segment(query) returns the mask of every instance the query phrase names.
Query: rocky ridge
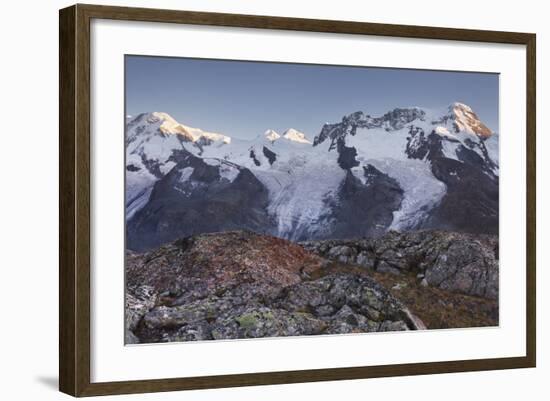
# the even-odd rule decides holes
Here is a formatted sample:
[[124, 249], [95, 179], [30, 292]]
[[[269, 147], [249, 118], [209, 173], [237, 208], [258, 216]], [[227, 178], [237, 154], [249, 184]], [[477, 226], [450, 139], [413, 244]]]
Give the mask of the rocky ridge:
[[127, 253], [126, 338], [128, 343], [223, 339], [367, 332], [424, 329], [424, 324], [384, 288], [371, 278], [350, 272], [318, 275], [327, 266], [327, 261], [286, 240], [240, 231], [200, 235], [183, 239], [144, 254]]
[[496, 236], [488, 235], [476, 235], [463, 233], [425, 230], [421, 231], [400, 233], [393, 230], [378, 238], [351, 240], [335, 240], [302, 242], [304, 248], [323, 257], [345, 263], [356, 264], [378, 272], [415, 275], [423, 284], [450, 291], [493, 299], [498, 299], [499, 268], [498, 270], [498, 240]]
[[307, 242], [299, 245], [280, 238], [243, 231], [231, 231], [186, 237], [148, 252], [139, 254], [128, 250], [126, 257], [126, 343], [139, 343], [209, 340], [306, 335], [355, 333], [426, 329], [426, 320], [431, 328], [460, 327], [492, 325], [498, 323], [498, 242], [492, 236], [478, 237], [464, 234], [430, 231], [403, 234], [392, 232], [383, 237], [371, 239]]

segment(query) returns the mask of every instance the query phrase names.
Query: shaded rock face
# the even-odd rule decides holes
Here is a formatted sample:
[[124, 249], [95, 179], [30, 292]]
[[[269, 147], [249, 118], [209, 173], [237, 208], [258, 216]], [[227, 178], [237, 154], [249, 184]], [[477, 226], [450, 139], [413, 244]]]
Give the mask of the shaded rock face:
[[476, 235], [452, 232], [434, 231], [424, 231], [401, 233], [392, 231], [381, 237], [373, 239], [313, 241], [302, 243], [304, 248], [327, 258], [341, 262], [357, 264], [376, 271], [398, 274], [414, 274], [427, 285], [454, 292], [493, 299], [498, 299], [499, 272], [498, 267], [498, 237], [489, 235]]
[[264, 146], [262, 150], [263, 152], [263, 153], [268, 160], [271, 166], [275, 162], [277, 157], [275, 153], [266, 147]]
[[[249, 170], [226, 162], [215, 165], [208, 164], [202, 159], [185, 152], [173, 156], [176, 165], [163, 177], [155, 183], [148, 202], [127, 224], [127, 248], [138, 251], [152, 248], [179, 238], [195, 234], [237, 229], [247, 229], [262, 232], [271, 232], [274, 228], [274, 223], [267, 214], [268, 191]], [[223, 168], [233, 170], [231, 180], [222, 175]]]
[[[499, 179], [493, 172], [496, 165], [489, 156], [483, 141], [478, 142], [467, 141], [468, 147], [457, 143], [457, 149], [456, 153], [458, 160], [444, 157], [442, 150], [442, 137], [433, 132], [428, 135], [420, 128], [411, 126], [409, 132], [409, 138], [406, 149], [408, 157], [416, 159], [426, 159], [431, 161], [431, 170], [435, 178], [447, 185], [447, 190], [443, 198], [428, 214], [428, 218], [415, 229], [429, 228], [438, 229], [444, 229], [474, 233], [498, 234], [499, 228]], [[473, 149], [480, 149], [483, 157]]]
[[[498, 178], [493, 176], [490, 172], [478, 169], [473, 162], [466, 163], [446, 158], [437, 158], [432, 161], [432, 171], [434, 176], [446, 184], [447, 192], [441, 201], [431, 212], [427, 220], [422, 224], [420, 228], [450, 229], [475, 233], [485, 233], [498, 235], [499, 229], [499, 191]], [[461, 153], [464, 157], [479, 158], [475, 152], [466, 149]]]
[[356, 159], [357, 154], [357, 150], [353, 147], [347, 147], [345, 144], [344, 138], [340, 137], [337, 141], [337, 150], [339, 155], [337, 161], [340, 167], [345, 170], [348, 170], [359, 165], [359, 163]]
[[433, 132], [427, 135], [423, 129], [419, 127], [411, 126], [409, 128], [409, 135], [405, 151], [408, 157], [412, 159], [416, 159], [420, 160], [424, 159], [431, 160], [443, 157], [442, 148], [442, 137]]
[[362, 171], [368, 184], [364, 184], [348, 170], [346, 176], [339, 189], [338, 201], [330, 205], [332, 224], [331, 238], [346, 238], [378, 236], [384, 233], [392, 222], [394, 212], [399, 209], [403, 198], [403, 191], [395, 180], [368, 164]]
[[425, 329], [424, 325], [399, 301], [372, 279], [353, 273], [335, 273], [314, 278], [327, 262], [323, 259], [300, 246], [278, 238], [238, 231], [189, 237], [144, 254], [129, 253], [127, 257], [126, 334], [127, 343], [205, 340], [368, 332]]

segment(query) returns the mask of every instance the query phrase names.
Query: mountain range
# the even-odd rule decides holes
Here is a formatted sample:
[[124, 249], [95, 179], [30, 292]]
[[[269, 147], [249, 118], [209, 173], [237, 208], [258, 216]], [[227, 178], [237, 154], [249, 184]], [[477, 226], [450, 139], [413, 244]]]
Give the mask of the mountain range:
[[390, 230], [404, 231], [431, 228], [476, 233], [498, 234], [499, 171], [498, 134], [489, 129], [468, 105], [454, 103], [437, 111], [414, 107], [396, 108], [380, 116], [357, 112], [344, 116], [340, 122], [324, 124], [317, 135], [311, 138], [293, 127], [280, 134], [270, 129], [248, 141], [183, 125], [164, 112], [143, 113], [126, 121], [126, 236], [128, 249], [143, 251], [182, 237], [203, 233], [243, 229], [296, 241], [369, 237], [379, 236]]

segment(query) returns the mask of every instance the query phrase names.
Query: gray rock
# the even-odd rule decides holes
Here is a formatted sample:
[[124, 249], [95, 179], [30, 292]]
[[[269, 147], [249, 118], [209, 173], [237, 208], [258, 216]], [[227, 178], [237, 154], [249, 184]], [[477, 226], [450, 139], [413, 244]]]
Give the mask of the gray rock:
[[426, 230], [422, 231], [400, 233], [393, 230], [378, 238], [355, 240], [343, 240], [311, 241], [303, 243], [304, 248], [327, 258], [341, 261], [341, 250], [351, 248], [357, 251], [355, 262], [348, 258], [348, 263], [364, 265], [371, 256], [376, 270], [380, 272], [398, 274], [406, 273], [414, 274], [422, 283], [454, 292], [494, 299], [498, 299], [499, 264], [498, 255], [498, 236], [489, 235]]
[[376, 270], [379, 272], [396, 274], [397, 275], [401, 274], [401, 270], [398, 268], [391, 265], [387, 262], [383, 260], [384, 261], [379, 262], [379, 263]]
[[140, 342], [137, 336], [136, 336], [129, 330], [125, 330], [125, 344], [137, 344]]
[[357, 256], [356, 260], [356, 264], [367, 267], [372, 268], [373, 266], [374, 260], [368, 252], [364, 251], [361, 251]]
[[409, 329], [404, 322], [400, 321], [391, 321], [385, 320], [380, 326], [379, 332], [380, 331], [404, 331], [409, 330]]
[[279, 288], [278, 292], [273, 288], [273, 296], [263, 298], [259, 296], [247, 298], [242, 295], [238, 284], [222, 293], [175, 306], [160, 305], [153, 308], [144, 315], [135, 333], [141, 342], [192, 341], [196, 340], [248, 338], [368, 332], [410, 329], [414, 330], [424, 328], [423, 324], [410, 313], [408, 309], [372, 279], [352, 273], [337, 273], [317, 279]]
[[326, 304], [324, 305], [318, 306], [315, 310], [314, 314], [320, 317], [329, 316], [333, 314], [335, 310], [333, 306]]
[[125, 301], [125, 316], [126, 322], [125, 326], [127, 330], [134, 331], [142, 318], [149, 310], [153, 308], [157, 300], [157, 296], [154, 291], [153, 287], [145, 285], [139, 286], [128, 286]]
[[495, 300], [498, 296], [498, 263], [494, 258], [494, 250], [485, 248], [480, 242], [473, 241], [468, 243], [451, 243], [444, 253], [440, 253], [435, 259], [431, 267], [426, 270], [425, 280], [432, 286], [436, 286], [445, 289], [478, 296], [483, 296]]
[[355, 262], [357, 253], [355, 249], [348, 246], [337, 246], [329, 249], [329, 256], [331, 259], [335, 259], [341, 262]]

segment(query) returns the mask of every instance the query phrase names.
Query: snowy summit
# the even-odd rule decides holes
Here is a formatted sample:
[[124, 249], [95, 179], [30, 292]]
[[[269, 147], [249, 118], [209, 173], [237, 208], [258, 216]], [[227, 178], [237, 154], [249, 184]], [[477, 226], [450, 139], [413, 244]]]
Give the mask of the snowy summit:
[[283, 138], [288, 139], [288, 140], [301, 143], [312, 144], [312, 142], [308, 140], [305, 134], [292, 128], [290, 128], [283, 134]]

